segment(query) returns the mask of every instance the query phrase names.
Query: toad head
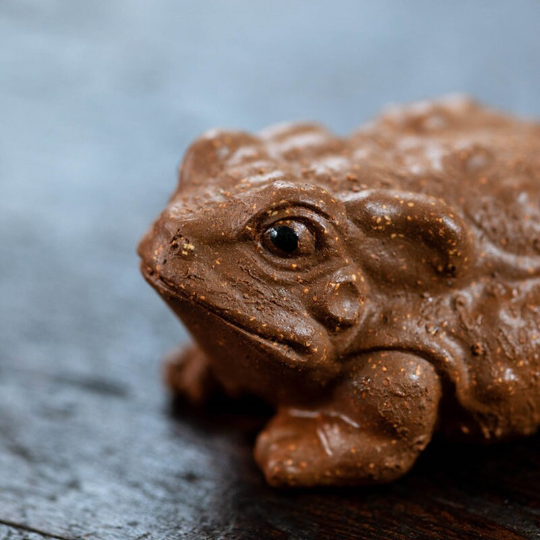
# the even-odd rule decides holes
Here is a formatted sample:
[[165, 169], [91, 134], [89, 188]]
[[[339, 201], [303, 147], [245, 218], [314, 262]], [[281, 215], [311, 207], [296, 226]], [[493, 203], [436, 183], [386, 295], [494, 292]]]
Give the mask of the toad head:
[[[189, 150], [182, 166], [179, 185], [169, 204], [139, 245], [143, 275], [186, 325], [208, 357], [221, 382], [231, 389], [251, 392], [275, 402], [295, 400], [299, 390], [306, 399], [341, 374], [346, 356], [358, 348], [358, 336], [369, 313], [378, 308], [371, 295], [377, 289], [400, 282], [404, 288], [417, 288], [419, 276], [428, 275], [446, 280], [455, 278], [466, 268], [468, 259], [467, 236], [464, 226], [442, 202], [424, 195], [373, 189], [339, 194], [327, 185], [306, 180], [291, 169], [268, 168], [269, 159], [260, 139], [244, 134], [218, 132], [202, 137]], [[239, 178], [234, 166], [237, 161], [248, 162], [250, 174]]]

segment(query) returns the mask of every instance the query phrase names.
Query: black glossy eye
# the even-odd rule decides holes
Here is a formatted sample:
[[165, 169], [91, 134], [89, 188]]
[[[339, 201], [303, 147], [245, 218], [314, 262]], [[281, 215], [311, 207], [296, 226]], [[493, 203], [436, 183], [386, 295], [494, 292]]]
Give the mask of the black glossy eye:
[[277, 249], [290, 255], [298, 249], [300, 239], [298, 233], [291, 227], [285, 225], [281, 225], [272, 228], [269, 233], [270, 239]]
[[283, 220], [268, 227], [262, 236], [261, 243], [264, 248], [275, 255], [284, 258], [294, 258], [311, 256], [316, 253], [316, 238], [313, 232], [302, 222], [295, 220]]

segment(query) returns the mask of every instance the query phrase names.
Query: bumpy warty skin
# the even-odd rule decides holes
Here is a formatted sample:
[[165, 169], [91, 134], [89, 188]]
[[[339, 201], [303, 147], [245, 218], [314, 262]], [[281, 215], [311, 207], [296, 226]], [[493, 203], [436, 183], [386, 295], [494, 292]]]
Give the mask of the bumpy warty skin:
[[[348, 137], [341, 138], [314, 124], [294, 123], [270, 127], [257, 134], [216, 130], [205, 134], [190, 147], [181, 166], [179, 183], [167, 206], [139, 245], [142, 273], [189, 328], [200, 349], [181, 358], [182, 366], [198, 365], [179, 369], [178, 389], [185, 392], [210, 376], [231, 394], [254, 393], [276, 406], [279, 414], [257, 443], [256, 458], [273, 485], [356, 484], [390, 481], [406, 472], [437, 429], [448, 437], [487, 442], [533, 433], [540, 423], [540, 126], [492, 111], [468, 99], [459, 97], [392, 108]], [[277, 251], [267, 236], [280, 224], [293, 228], [299, 239], [298, 250], [291, 254]], [[279, 443], [285, 436], [292, 451]], [[317, 458], [302, 460], [311, 451]]]

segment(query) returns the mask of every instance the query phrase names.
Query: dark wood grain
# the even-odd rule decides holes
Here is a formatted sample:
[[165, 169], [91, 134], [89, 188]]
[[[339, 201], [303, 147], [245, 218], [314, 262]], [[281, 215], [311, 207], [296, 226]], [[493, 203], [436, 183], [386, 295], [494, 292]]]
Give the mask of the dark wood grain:
[[4, 524], [0, 523], [0, 540], [47, 540], [49, 539], [64, 540], [64, 539], [30, 530], [26, 527], [15, 524]]
[[124, 381], [106, 378], [79, 378], [43, 371], [27, 371], [16, 366], [3, 366], [0, 375], [0, 428], [0, 522], [7, 525], [15, 539], [33, 530], [59, 538], [135, 539], [140, 538], [262, 538], [425, 539], [429, 538], [509, 540], [540, 537], [540, 437], [488, 448], [433, 445], [408, 477], [390, 486], [358, 489], [279, 491], [267, 487], [251, 458], [251, 446], [256, 432], [265, 421], [267, 410], [255, 403], [216, 403], [208, 411], [194, 411], [181, 403], [169, 404], [157, 385], [142, 374], [127, 385]]
[[220, 403], [204, 414], [170, 402], [160, 383], [160, 359], [186, 335], [139, 275], [134, 246], [173, 188], [176, 165], [189, 142], [201, 132], [216, 126], [253, 130], [287, 119], [315, 119], [342, 133], [351, 130], [389, 102], [402, 102], [458, 90], [516, 112], [540, 117], [539, 1], [524, 1], [517, 10], [513, 2], [400, 2], [319, 2], [237, 2], [173, 0], [108, 0], [101, 2], [2, 0], [0, 4], [0, 540], [72, 540], [259, 539], [505, 540], [540, 538], [540, 436], [486, 449], [433, 444], [410, 475], [393, 485], [367, 489], [276, 491], [266, 486], [251, 457], [252, 440], [267, 416], [253, 404]]

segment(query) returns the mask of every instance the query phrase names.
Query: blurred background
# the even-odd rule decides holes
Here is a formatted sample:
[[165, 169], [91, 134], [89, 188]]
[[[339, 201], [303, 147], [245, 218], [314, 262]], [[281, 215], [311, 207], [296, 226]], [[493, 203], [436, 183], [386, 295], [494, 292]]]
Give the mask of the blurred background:
[[[0, 374], [20, 373], [19, 381], [0, 389], [0, 410], [6, 427], [6, 409], [28, 428], [39, 404], [13, 407], [23, 391], [35, 394], [53, 392], [48, 386], [26, 386], [25, 374], [53, 375], [123, 389], [138, 396], [151, 395], [164, 400], [159, 378], [160, 358], [186, 336], [170, 313], [140, 277], [135, 249], [139, 238], [163, 206], [175, 184], [177, 166], [187, 145], [201, 132], [215, 126], [254, 130], [285, 120], [318, 120], [343, 135], [390, 103], [405, 102], [457, 92], [469, 93], [488, 104], [523, 115], [540, 117], [540, 2], [536, 0], [454, 0], [450, 2], [387, 0], [278, 0], [270, 2], [219, 0], [184, 1], [178, 0], [1, 0], [0, 5]], [[0, 471], [27, 470], [0, 450]], [[43, 428], [36, 424], [34, 436], [20, 430], [11, 438], [23, 446]], [[0, 500], [8, 516], [20, 515], [15, 501]], [[54, 423], [42, 437], [66, 436]], [[77, 407], [77, 397], [62, 394], [67, 409]], [[111, 445], [126, 443], [103, 430], [97, 436], [111, 439]]]

